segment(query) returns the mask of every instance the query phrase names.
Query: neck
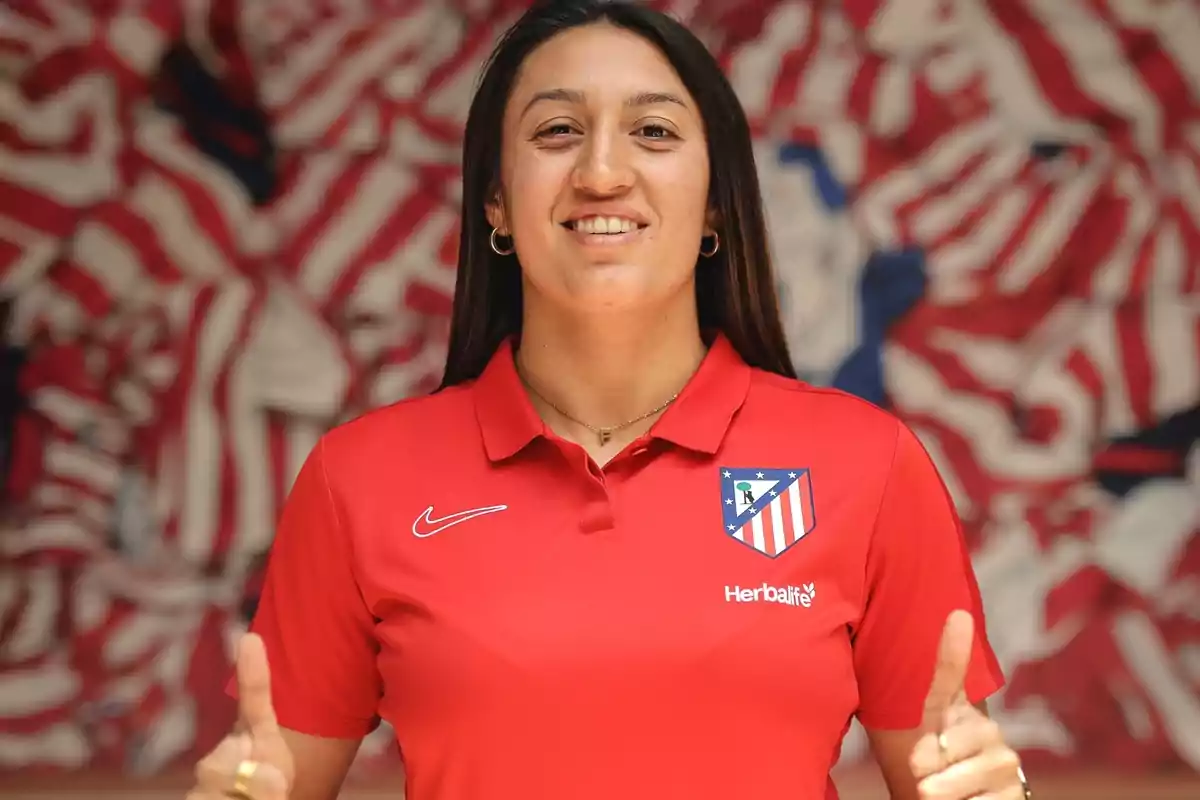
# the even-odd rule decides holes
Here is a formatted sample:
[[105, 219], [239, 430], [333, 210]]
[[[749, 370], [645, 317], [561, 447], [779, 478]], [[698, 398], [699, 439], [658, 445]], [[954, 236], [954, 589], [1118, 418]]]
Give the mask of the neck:
[[[533, 389], [530, 400], [559, 435], [583, 443], [597, 438], [586, 426], [601, 428], [622, 425], [660, 407], [683, 389], [706, 353], [692, 301], [673, 313], [645, 312], [557, 315], [540, 308], [531, 314], [527, 303], [517, 360], [518, 371]], [[620, 446], [645, 432], [654, 422], [656, 415], [613, 434], [613, 446]]]

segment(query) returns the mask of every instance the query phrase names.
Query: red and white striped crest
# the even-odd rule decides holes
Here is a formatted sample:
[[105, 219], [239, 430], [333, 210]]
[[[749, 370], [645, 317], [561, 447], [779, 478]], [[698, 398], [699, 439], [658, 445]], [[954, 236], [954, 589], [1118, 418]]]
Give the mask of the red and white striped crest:
[[813, 530], [815, 523], [814, 503], [810, 471], [805, 468], [784, 469], [768, 468], [742, 468], [722, 467], [720, 471], [723, 523], [726, 534], [768, 556], [776, 558]]

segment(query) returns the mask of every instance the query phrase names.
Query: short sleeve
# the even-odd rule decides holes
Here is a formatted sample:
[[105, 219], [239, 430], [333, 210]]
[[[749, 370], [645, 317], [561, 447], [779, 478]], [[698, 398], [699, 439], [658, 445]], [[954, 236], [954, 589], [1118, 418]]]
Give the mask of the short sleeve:
[[[323, 440], [304, 463], [285, 504], [269, 556], [263, 591], [250, 629], [264, 640], [271, 672], [272, 697], [280, 725], [299, 732], [331, 738], [359, 738], [374, 729], [382, 686], [376, 663], [377, 645], [373, 634], [374, 620], [360, 592], [354, 571], [351, 538], [342, 526], [325, 470]], [[236, 694], [236, 683], [230, 682], [231, 693]]]
[[854, 664], [861, 698], [857, 717], [865, 727], [879, 729], [913, 729], [921, 724], [924, 702], [931, 683], [940, 637], [948, 615], [955, 609], [969, 610], [975, 617], [975, 645], [966, 683], [967, 695], [975, 704], [1003, 686], [1004, 677], [987, 639], [981, 599], [957, 514], [932, 461], [912, 431], [900, 424], [893, 461], [881, 501], [867, 557], [864, 611], [853, 634]]

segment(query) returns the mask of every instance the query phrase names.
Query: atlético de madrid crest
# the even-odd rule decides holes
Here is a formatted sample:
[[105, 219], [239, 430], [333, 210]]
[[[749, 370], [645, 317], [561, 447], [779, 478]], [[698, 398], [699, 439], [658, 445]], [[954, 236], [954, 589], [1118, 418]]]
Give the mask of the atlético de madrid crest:
[[813, 530], [815, 523], [813, 495], [810, 472], [807, 468], [783, 469], [720, 467], [722, 512], [725, 534], [772, 558], [777, 557]]

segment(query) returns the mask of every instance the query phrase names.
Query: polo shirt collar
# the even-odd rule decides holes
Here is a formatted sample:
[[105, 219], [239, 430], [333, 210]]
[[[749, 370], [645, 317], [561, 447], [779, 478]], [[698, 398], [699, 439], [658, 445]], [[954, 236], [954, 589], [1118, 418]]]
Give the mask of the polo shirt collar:
[[[745, 400], [750, 384], [751, 370], [724, 336], [718, 334], [696, 372], [675, 401], [650, 430], [649, 435], [698, 452], [713, 454], [717, 452], [735, 415]], [[485, 450], [490, 461], [500, 461], [516, 454], [536, 438], [546, 433], [546, 426], [532, 405], [516, 369], [512, 338], [502, 343], [472, 388], [477, 417], [481, 428]]]
[[546, 433], [545, 424], [531, 404], [515, 365], [513, 339], [503, 340], [472, 388], [477, 418], [479, 422], [487, 455], [491, 461], [503, 460], [517, 453], [537, 437]]

